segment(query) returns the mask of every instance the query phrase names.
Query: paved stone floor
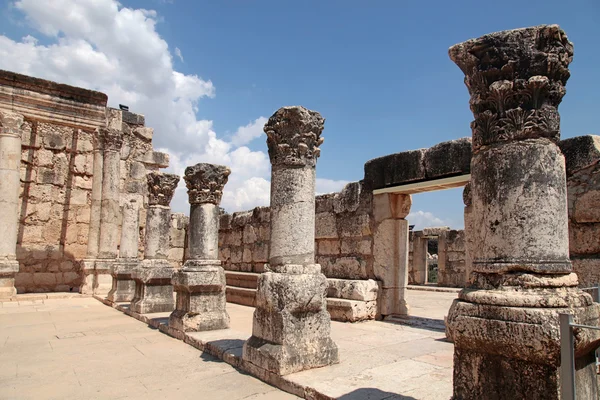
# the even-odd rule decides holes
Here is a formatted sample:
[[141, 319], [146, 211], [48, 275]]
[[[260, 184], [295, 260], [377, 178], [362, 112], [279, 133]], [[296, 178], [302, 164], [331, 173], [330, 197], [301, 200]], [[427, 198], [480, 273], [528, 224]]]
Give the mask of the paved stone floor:
[[0, 399], [259, 399], [291, 399], [295, 397], [240, 372], [229, 365], [197, 350], [107, 306], [92, 298], [72, 298], [0, 303]]
[[[294, 397], [265, 384], [199, 351], [91, 298], [63, 299], [38, 302], [0, 303], [0, 398], [14, 399], [93, 398], [121, 398], [270, 399], [285, 399]], [[287, 379], [324, 395], [345, 400], [360, 399], [450, 399], [452, 391], [452, 344], [446, 341], [444, 332], [383, 322], [370, 321], [353, 324], [332, 322], [332, 337], [339, 346], [341, 362], [336, 365], [288, 375]], [[241, 356], [241, 344], [251, 334], [252, 308], [228, 303], [228, 311], [232, 319], [231, 330], [191, 333], [197, 339], [228, 343], [228, 352]], [[456, 293], [410, 291], [407, 295], [412, 314], [417, 317], [443, 319]], [[169, 313], [147, 314], [159, 320]]]

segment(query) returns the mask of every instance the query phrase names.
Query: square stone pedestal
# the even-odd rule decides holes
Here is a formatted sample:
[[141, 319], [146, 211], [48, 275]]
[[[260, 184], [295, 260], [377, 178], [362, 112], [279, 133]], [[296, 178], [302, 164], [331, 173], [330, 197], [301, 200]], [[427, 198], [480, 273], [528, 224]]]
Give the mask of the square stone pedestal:
[[19, 271], [19, 262], [15, 260], [0, 260], [0, 298], [10, 298], [16, 296], [17, 292], [14, 283], [16, 273]]
[[143, 260], [140, 265], [133, 274], [133, 278], [135, 282], [135, 296], [131, 303], [130, 310], [141, 314], [163, 312], [170, 312], [174, 310], [175, 306], [173, 287], [171, 281], [174, 269], [167, 260], [157, 259], [159, 260]]
[[95, 263], [94, 278], [94, 294], [100, 296], [106, 297], [112, 288], [112, 270], [114, 266], [116, 259], [97, 259]]
[[[308, 369], [339, 363], [337, 346], [330, 337], [330, 316], [326, 308], [325, 294], [328, 286], [327, 279], [320, 273], [287, 273], [265, 272], [259, 278], [253, 324], [253, 336], [244, 344], [243, 359], [257, 367], [280, 375], [284, 375]], [[314, 269], [320, 271], [320, 266]], [[305, 269], [302, 265], [299, 270]]]
[[176, 308], [169, 318], [169, 325], [175, 329], [186, 332], [225, 329], [229, 327], [230, 318], [226, 310], [226, 288], [225, 273], [218, 260], [212, 261], [201, 261], [187, 260], [182, 270], [174, 274], [172, 281], [174, 289], [177, 294]]
[[131, 260], [123, 259], [117, 259], [114, 265], [112, 275], [112, 288], [107, 297], [108, 300], [112, 302], [131, 302], [135, 296], [135, 282], [133, 279], [133, 274], [140, 262], [136, 259]]
[[[479, 291], [484, 295], [488, 294], [497, 301], [505, 301], [504, 305], [475, 304], [461, 300], [455, 300], [449, 312], [448, 321], [448, 332], [455, 345], [454, 360], [454, 398], [468, 400], [491, 398], [498, 399], [538, 399], [561, 400], [560, 378], [561, 351], [559, 313], [572, 313], [575, 323], [596, 326], [600, 313], [600, 304], [593, 303], [590, 296], [574, 289], [539, 290], [539, 295], [522, 295], [522, 307], [511, 306], [511, 296], [501, 291]], [[577, 398], [596, 399], [598, 395], [598, 383], [595, 368], [595, 350], [600, 344], [600, 333], [589, 329], [577, 329], [575, 333], [575, 372]], [[554, 304], [560, 308], [540, 308], [540, 304]]]

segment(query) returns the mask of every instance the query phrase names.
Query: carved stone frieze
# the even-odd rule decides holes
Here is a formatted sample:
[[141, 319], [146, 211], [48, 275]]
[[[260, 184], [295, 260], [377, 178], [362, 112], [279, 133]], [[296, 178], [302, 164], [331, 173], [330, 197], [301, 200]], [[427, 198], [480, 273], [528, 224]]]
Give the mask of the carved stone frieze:
[[309, 110], [301, 106], [293, 106], [291, 107], [283, 107], [270, 117], [264, 128], [267, 138], [268, 151], [272, 165], [305, 166], [315, 166], [320, 153], [319, 147], [325, 140], [320, 136], [324, 128], [324, 118], [317, 112]]
[[156, 172], [152, 172], [147, 174], [149, 205], [156, 205], [169, 206], [175, 190], [180, 179], [179, 175], [171, 174], [164, 174]]
[[538, 138], [547, 138], [557, 142], [560, 137], [560, 120], [557, 108], [566, 92], [565, 85], [570, 75], [568, 67], [573, 57], [573, 46], [563, 31], [556, 25], [543, 25], [533, 27], [493, 33], [455, 45], [449, 49], [450, 58], [461, 68], [465, 75], [465, 83], [471, 96], [470, 105], [475, 118], [471, 125], [473, 133], [473, 149], [500, 142]]
[[184, 178], [188, 191], [189, 200], [190, 204], [212, 203], [219, 206], [222, 196], [224, 187], [228, 180], [231, 170], [226, 166], [204, 163], [200, 163], [186, 168]]

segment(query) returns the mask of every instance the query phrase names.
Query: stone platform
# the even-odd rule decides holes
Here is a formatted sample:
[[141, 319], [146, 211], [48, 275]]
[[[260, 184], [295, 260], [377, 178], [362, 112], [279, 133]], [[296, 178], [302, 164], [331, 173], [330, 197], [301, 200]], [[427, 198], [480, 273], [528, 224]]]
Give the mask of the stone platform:
[[[273, 375], [260, 375], [260, 379], [292, 394], [307, 399], [398, 399], [450, 399], [452, 392], [453, 345], [446, 340], [444, 332], [437, 329], [412, 327], [388, 322], [368, 321], [350, 324], [333, 321], [331, 327], [332, 337], [340, 349], [340, 364], [292, 374], [281, 377]], [[231, 318], [231, 329], [206, 332], [181, 333], [170, 329], [167, 324], [169, 313], [137, 314], [128, 310], [128, 305], [124, 303], [112, 306], [169, 335], [176, 337], [204, 352], [216, 357], [243, 371], [254, 373], [241, 359], [243, 343], [251, 334], [253, 308], [229, 303], [226, 308]], [[414, 318], [430, 319], [442, 322], [452, 301], [457, 296], [453, 293], [409, 291], [408, 298]]]

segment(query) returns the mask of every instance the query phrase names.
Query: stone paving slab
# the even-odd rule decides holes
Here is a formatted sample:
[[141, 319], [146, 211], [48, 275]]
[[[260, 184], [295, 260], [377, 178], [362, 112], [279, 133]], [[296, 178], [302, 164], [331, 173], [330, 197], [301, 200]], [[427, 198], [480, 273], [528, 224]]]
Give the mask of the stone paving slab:
[[[229, 303], [227, 309], [231, 318], [231, 329], [206, 332], [184, 333], [172, 330], [167, 324], [168, 313], [138, 315], [128, 310], [127, 304], [111, 304], [116, 308], [154, 327], [236, 367], [246, 371], [283, 390], [308, 399], [327, 399], [338, 398], [345, 399], [449, 399], [452, 394], [452, 377], [453, 345], [446, 341], [444, 333], [438, 330], [424, 329], [385, 322], [371, 321], [350, 324], [332, 321], [332, 337], [340, 349], [340, 364], [292, 374], [282, 377], [254, 370], [251, 364], [244, 363], [241, 357], [243, 343], [251, 334], [253, 308]], [[415, 318], [443, 318], [457, 293], [431, 292], [410, 292], [409, 299]], [[109, 305], [105, 299], [98, 299]]]
[[152, 328], [101, 304], [96, 299], [77, 296], [77, 298], [57, 299], [45, 299], [39, 302], [21, 304], [17, 301], [15, 306], [0, 308], [0, 399], [168, 399], [291, 399], [296, 397], [281, 391], [239, 371], [211, 355], [199, 351]]

